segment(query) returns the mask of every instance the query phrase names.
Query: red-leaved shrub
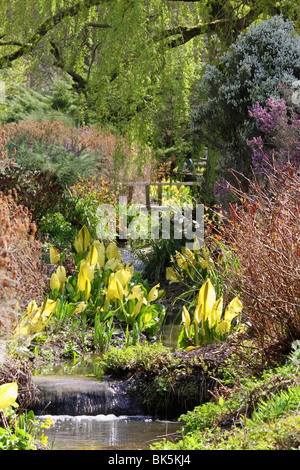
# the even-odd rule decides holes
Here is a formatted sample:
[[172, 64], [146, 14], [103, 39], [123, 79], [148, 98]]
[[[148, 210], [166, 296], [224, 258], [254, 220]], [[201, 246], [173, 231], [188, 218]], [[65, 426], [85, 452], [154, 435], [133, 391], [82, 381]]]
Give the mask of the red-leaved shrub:
[[231, 215], [227, 229], [226, 237], [238, 263], [238, 268], [233, 266], [230, 278], [232, 288], [239, 291], [244, 307], [248, 322], [255, 337], [264, 362], [267, 362], [277, 355], [288, 351], [293, 341], [300, 338], [300, 177], [299, 169], [288, 163], [285, 167], [270, 166], [262, 184], [257, 180], [249, 181], [249, 189], [247, 193], [239, 189], [231, 188], [239, 203], [231, 206]]

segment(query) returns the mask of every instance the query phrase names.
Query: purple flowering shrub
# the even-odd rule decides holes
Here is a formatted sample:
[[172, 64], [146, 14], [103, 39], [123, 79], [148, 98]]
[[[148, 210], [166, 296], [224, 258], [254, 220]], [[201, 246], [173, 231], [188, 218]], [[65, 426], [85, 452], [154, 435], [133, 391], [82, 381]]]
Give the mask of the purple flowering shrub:
[[[273, 171], [273, 167], [282, 167], [289, 163], [299, 168], [300, 160], [300, 117], [292, 107], [287, 105], [287, 101], [282, 98], [276, 100], [271, 97], [266, 100], [265, 106], [263, 106], [257, 101], [253, 109], [249, 112], [249, 116], [254, 119], [257, 133], [262, 134], [247, 140], [247, 145], [252, 149], [252, 169], [254, 177], [264, 178], [269, 172]], [[231, 200], [232, 194], [230, 190], [230, 185], [223, 176], [214, 186], [214, 196], [216, 201], [220, 204], [225, 205]]]
[[265, 107], [261, 106], [259, 102], [256, 102], [254, 109], [249, 111], [249, 115], [254, 118], [257, 129], [263, 134], [246, 141], [253, 151], [252, 164], [254, 172], [262, 174], [270, 167], [270, 164], [283, 165], [288, 162], [298, 166], [300, 161], [300, 120], [299, 116], [292, 108], [288, 107], [286, 101], [282, 98], [276, 101], [273, 97], [266, 100]]

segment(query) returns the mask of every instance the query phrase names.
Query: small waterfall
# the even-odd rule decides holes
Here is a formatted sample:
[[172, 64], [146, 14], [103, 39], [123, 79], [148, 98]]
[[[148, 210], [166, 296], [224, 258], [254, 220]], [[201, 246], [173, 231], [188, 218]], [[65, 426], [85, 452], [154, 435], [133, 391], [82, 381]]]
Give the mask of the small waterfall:
[[63, 376], [49, 375], [35, 377], [34, 382], [39, 392], [35, 400], [31, 405], [31, 409], [38, 415], [48, 414], [55, 415], [67, 415], [71, 416], [90, 415], [94, 416], [101, 414], [105, 415], [114, 414], [114, 416], [143, 414], [142, 406], [138, 401], [137, 397], [132, 394], [124, 382], [99, 381], [90, 377], [78, 376]]

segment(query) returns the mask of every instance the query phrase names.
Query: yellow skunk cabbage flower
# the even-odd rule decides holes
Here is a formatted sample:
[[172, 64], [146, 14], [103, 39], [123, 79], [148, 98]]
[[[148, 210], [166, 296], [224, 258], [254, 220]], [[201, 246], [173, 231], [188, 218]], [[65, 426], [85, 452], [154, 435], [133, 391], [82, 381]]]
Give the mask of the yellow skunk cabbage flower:
[[106, 249], [106, 255], [108, 260], [109, 260], [113, 258], [119, 259], [118, 258], [119, 253], [115, 242], [110, 242]]
[[170, 281], [170, 284], [174, 282], [178, 282], [180, 281], [175, 270], [171, 267], [167, 267], [166, 270], [166, 279]]
[[231, 322], [234, 318], [240, 314], [243, 308], [243, 304], [242, 303], [238, 297], [235, 297], [228, 305], [225, 311], [224, 318], [224, 320], [231, 323]]
[[79, 267], [79, 274], [80, 274], [87, 278], [92, 282], [94, 278], [94, 275], [95, 265], [90, 265], [89, 261], [85, 260], [81, 260]]
[[56, 271], [57, 276], [61, 285], [65, 283], [66, 279], [66, 271], [64, 266], [59, 266]]
[[45, 318], [47, 318], [55, 312], [59, 301], [55, 301], [51, 299], [48, 299], [46, 303], [42, 308], [42, 316]]
[[86, 259], [89, 263], [90, 265], [94, 265], [95, 264], [98, 262], [98, 253], [97, 249], [95, 245], [92, 245], [89, 250], [89, 252]]
[[129, 281], [130, 281], [131, 277], [130, 273], [125, 269], [124, 268], [120, 270], [119, 270], [114, 274], [116, 279], [118, 279], [121, 284], [123, 288], [123, 290]]
[[194, 321], [196, 328], [197, 329], [200, 322], [201, 322], [202, 318], [202, 314], [201, 309], [202, 311], [202, 305], [197, 305], [194, 312]]
[[140, 298], [135, 306], [133, 311], [132, 316], [134, 319], [140, 312], [141, 308], [143, 304], [147, 304], [147, 302], [145, 298], [143, 297], [141, 298]]
[[78, 275], [77, 284], [77, 286], [79, 291], [85, 291], [85, 288], [86, 280], [88, 280], [87, 276], [82, 272], [80, 271]]
[[181, 270], [182, 269], [188, 271], [188, 263], [184, 257], [181, 253], [177, 252], [176, 254], [176, 258], [177, 264]]
[[93, 245], [96, 247], [97, 251], [98, 258], [97, 263], [99, 271], [101, 270], [101, 269], [105, 264], [105, 247], [103, 242], [98, 240], [94, 240]]
[[81, 313], [86, 309], [87, 305], [85, 302], [80, 302], [76, 308], [73, 313], [75, 314], [76, 313]]
[[147, 298], [148, 302], [150, 302], [156, 300], [158, 297], [158, 287], [161, 285], [159, 284], [158, 284], [152, 288], [148, 294]]
[[204, 322], [208, 317], [216, 300], [216, 296], [214, 288], [209, 278], [202, 286], [199, 291], [198, 300], [198, 305], [202, 305], [202, 316]]
[[90, 236], [88, 231], [86, 227], [84, 226], [78, 233], [77, 237], [75, 238], [74, 245], [75, 249], [78, 254], [80, 254], [84, 251], [86, 251], [89, 245], [90, 241]]
[[12, 382], [14, 383], [7, 383], [0, 386], [0, 410], [2, 410], [10, 406], [16, 401], [18, 394], [18, 387], [17, 382]]
[[185, 257], [188, 258], [189, 262], [190, 261], [194, 266], [196, 262], [195, 260], [195, 256], [193, 252], [189, 249], [186, 247], [182, 247], [182, 252]]
[[109, 282], [107, 289], [107, 299], [110, 300], [114, 298], [121, 300], [123, 299], [124, 292], [121, 284], [120, 281], [113, 276]]
[[51, 246], [50, 249], [50, 263], [53, 264], [57, 264], [60, 260], [60, 255], [58, 251], [55, 247]]
[[138, 285], [134, 285], [131, 289], [131, 291], [128, 297], [128, 299], [132, 299], [137, 298], [139, 300], [141, 300], [144, 296], [144, 292], [141, 287], [141, 286], [137, 284]]
[[34, 300], [30, 302], [27, 307], [27, 314], [28, 318], [30, 318], [37, 312], [38, 308], [38, 307], [35, 300]]
[[230, 323], [230, 322], [223, 320], [216, 326], [216, 332], [223, 334], [229, 332], [231, 324]]
[[120, 266], [119, 261], [115, 258], [110, 258], [105, 265], [105, 270], [111, 269], [109, 270], [114, 271]]
[[209, 326], [211, 328], [220, 322], [222, 314], [223, 308], [223, 297], [220, 297], [213, 305], [212, 309], [208, 316]]
[[54, 272], [51, 277], [50, 282], [50, 286], [51, 290], [55, 290], [55, 289], [59, 290], [60, 288], [60, 283], [58, 275]]
[[187, 329], [189, 329], [190, 323], [190, 316], [188, 311], [185, 306], [183, 306], [182, 313], [182, 321], [184, 325]]
[[126, 265], [126, 269], [130, 274], [130, 281], [133, 276], [134, 272], [134, 266], [132, 265]]

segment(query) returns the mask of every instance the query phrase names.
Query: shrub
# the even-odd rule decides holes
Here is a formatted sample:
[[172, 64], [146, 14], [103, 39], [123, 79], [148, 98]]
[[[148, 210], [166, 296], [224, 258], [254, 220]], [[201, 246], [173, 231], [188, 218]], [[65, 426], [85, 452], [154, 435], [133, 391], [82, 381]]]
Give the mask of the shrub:
[[264, 171], [264, 184], [257, 180], [249, 181], [249, 193], [238, 189], [230, 188], [241, 204], [231, 205], [231, 215], [228, 221], [227, 234], [229, 245], [236, 257], [238, 263], [237, 267], [231, 266], [234, 277], [231, 281], [231, 287], [241, 292], [241, 297], [251, 329], [255, 336], [261, 355], [263, 365], [271, 361], [283, 352], [289, 350], [291, 343], [300, 336], [300, 240], [299, 227], [300, 205], [300, 174], [298, 169], [290, 163], [283, 167], [273, 166], [269, 163], [268, 173]]
[[255, 135], [254, 125], [248, 114], [258, 100], [262, 104], [268, 97], [279, 98], [280, 92], [279, 83], [289, 86], [300, 76], [300, 37], [295, 31], [292, 22], [283, 20], [279, 15], [257, 24], [252, 24], [245, 34], [241, 34], [227, 52], [220, 57], [218, 65], [208, 65], [199, 85], [199, 103], [192, 115], [192, 125], [195, 135], [202, 143], [206, 143], [210, 149], [217, 150], [220, 156], [221, 176], [229, 165], [249, 177], [251, 153], [246, 141]]
[[43, 289], [45, 282], [41, 260], [41, 244], [35, 239], [36, 227], [27, 209], [22, 206], [17, 204], [15, 199], [12, 194], [5, 196], [0, 192], [0, 303], [1, 321], [0, 325], [3, 335], [12, 328], [12, 324], [17, 314], [18, 308], [17, 304], [22, 308], [33, 296], [36, 298], [42, 298]]
[[0, 139], [0, 190], [6, 195], [10, 194], [14, 191], [14, 196], [17, 203], [26, 207], [30, 212], [35, 222], [38, 223], [39, 219], [50, 209], [53, 210], [58, 201], [60, 196], [63, 192], [63, 187], [56, 176], [48, 172], [42, 172], [29, 170], [21, 167], [15, 162], [15, 157], [9, 158], [6, 146], [7, 145], [5, 133], [3, 130]]

